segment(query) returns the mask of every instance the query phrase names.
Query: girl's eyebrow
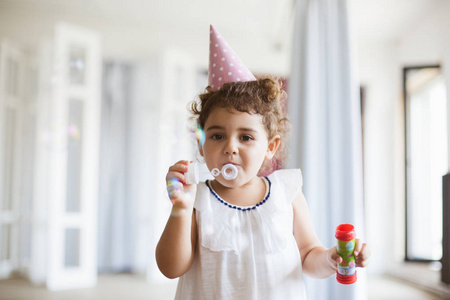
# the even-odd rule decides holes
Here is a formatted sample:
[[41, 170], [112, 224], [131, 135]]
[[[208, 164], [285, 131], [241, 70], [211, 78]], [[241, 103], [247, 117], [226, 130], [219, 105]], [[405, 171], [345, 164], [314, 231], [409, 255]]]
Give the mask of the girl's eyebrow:
[[[214, 130], [224, 130], [224, 127], [216, 125], [214, 125], [209, 127], [205, 130], [207, 131]], [[257, 133], [257, 131], [251, 128], [242, 127], [237, 129], [240, 131], [244, 131], [248, 132]]]
[[213, 126], [211, 126], [206, 129], [206, 131], [215, 130], [217, 129], [222, 130], [225, 128], [220, 126], [215, 125]]
[[251, 128], [240, 128], [237, 130], [242, 131], [249, 132], [255, 134], [259, 133], [258, 132], [258, 131]]

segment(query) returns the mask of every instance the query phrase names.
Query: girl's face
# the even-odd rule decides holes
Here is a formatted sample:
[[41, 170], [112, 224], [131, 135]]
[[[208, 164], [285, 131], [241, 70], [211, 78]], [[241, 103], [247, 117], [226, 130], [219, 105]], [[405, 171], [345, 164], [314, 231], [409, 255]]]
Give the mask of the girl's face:
[[271, 159], [275, 153], [280, 143], [280, 137], [276, 136], [269, 140], [267, 132], [262, 122], [262, 116], [258, 114], [251, 114], [244, 112], [240, 112], [234, 109], [222, 108], [218, 107], [213, 109], [206, 121], [204, 129], [206, 139], [200, 153], [204, 158], [209, 170], [217, 167], [220, 171], [224, 165], [230, 163], [234, 164], [238, 170], [238, 177], [232, 180], [226, 180], [220, 175], [215, 179], [222, 185], [228, 187], [235, 187], [243, 185], [255, 178], [265, 159]]

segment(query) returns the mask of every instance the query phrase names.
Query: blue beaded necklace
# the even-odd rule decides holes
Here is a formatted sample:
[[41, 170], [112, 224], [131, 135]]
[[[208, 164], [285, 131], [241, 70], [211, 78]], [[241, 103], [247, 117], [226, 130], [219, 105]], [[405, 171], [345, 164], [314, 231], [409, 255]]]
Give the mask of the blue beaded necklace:
[[209, 183], [209, 179], [205, 182], [208, 187], [210, 191], [215, 197], [218, 201], [227, 206], [234, 209], [242, 211], [246, 211], [253, 210], [262, 205], [269, 199], [271, 191], [271, 181], [267, 178], [269, 177], [264, 177], [267, 181], [269, 185], [268, 192], [267, 194], [262, 201], [253, 206], [249, 207], [244, 207], [232, 205], [227, 202], [220, 197], [212, 188]]

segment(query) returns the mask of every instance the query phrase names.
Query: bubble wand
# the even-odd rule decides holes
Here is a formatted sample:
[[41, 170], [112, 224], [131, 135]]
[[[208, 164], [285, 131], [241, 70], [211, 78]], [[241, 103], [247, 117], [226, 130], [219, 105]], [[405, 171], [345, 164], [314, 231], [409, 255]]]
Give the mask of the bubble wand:
[[[225, 180], [232, 180], [236, 178], [238, 174], [238, 170], [236, 166], [230, 163], [224, 165], [220, 171], [218, 168], [213, 168], [210, 173], [215, 177], [219, 176], [221, 173]], [[197, 164], [195, 163], [191, 163], [188, 172], [185, 173], [186, 181], [187, 184], [198, 184], [199, 182], [199, 169]]]

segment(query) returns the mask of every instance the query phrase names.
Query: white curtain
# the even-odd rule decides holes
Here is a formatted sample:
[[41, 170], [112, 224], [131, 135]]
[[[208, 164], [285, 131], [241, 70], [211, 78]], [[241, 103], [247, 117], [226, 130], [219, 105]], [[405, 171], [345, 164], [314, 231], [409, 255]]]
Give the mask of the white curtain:
[[164, 185], [164, 178], [156, 179], [155, 166], [158, 159], [155, 145], [160, 141], [156, 128], [158, 128], [157, 109], [154, 104], [158, 99], [156, 95], [156, 87], [161, 84], [158, 72], [147, 62], [126, 63], [118, 61], [106, 61], [103, 66], [101, 134], [100, 177], [98, 240], [98, 268], [100, 272], [120, 272], [147, 273], [149, 261], [155, 256], [149, 246], [150, 240], [155, 239], [154, 227], [155, 211], [152, 207], [156, 188]]
[[195, 158], [192, 154], [195, 140], [190, 137], [187, 124], [187, 103], [194, 98], [195, 94], [206, 86], [207, 77], [197, 73], [197, 69], [191, 66], [189, 59], [181, 55], [164, 52], [150, 60], [126, 63], [118, 61], [104, 62], [103, 73], [101, 136], [98, 252], [98, 267], [100, 272], [122, 272], [147, 273], [147, 277], [150, 282], [157, 283], [165, 279], [156, 266], [154, 251], [170, 212], [170, 202], [167, 198], [165, 183], [165, 175], [170, 165], [180, 159]]
[[132, 217], [132, 201], [129, 201], [129, 165], [127, 160], [129, 151], [129, 125], [130, 121], [129, 108], [129, 101], [131, 94], [131, 66], [118, 63], [108, 62], [103, 65], [103, 81], [101, 123], [100, 176], [99, 203], [98, 210], [99, 214], [98, 229], [98, 267], [100, 272], [115, 272], [128, 271], [132, 269], [131, 257], [133, 256], [133, 234], [134, 230], [130, 221]]
[[[291, 78], [289, 84], [289, 111], [293, 129], [291, 138], [289, 167], [301, 167], [304, 179], [304, 192], [309, 205], [315, 228], [323, 244], [327, 247], [335, 246], [334, 233], [336, 226], [342, 223], [351, 223], [355, 225], [358, 237], [364, 239], [361, 122], [359, 88], [355, 70], [355, 58], [352, 52], [352, 41], [349, 32], [349, 24], [346, 0], [296, 0], [296, 21], [294, 31], [294, 46]], [[335, 277], [324, 280], [306, 278], [308, 299], [367, 299], [365, 271], [359, 268], [357, 283], [347, 286], [337, 283]]]

